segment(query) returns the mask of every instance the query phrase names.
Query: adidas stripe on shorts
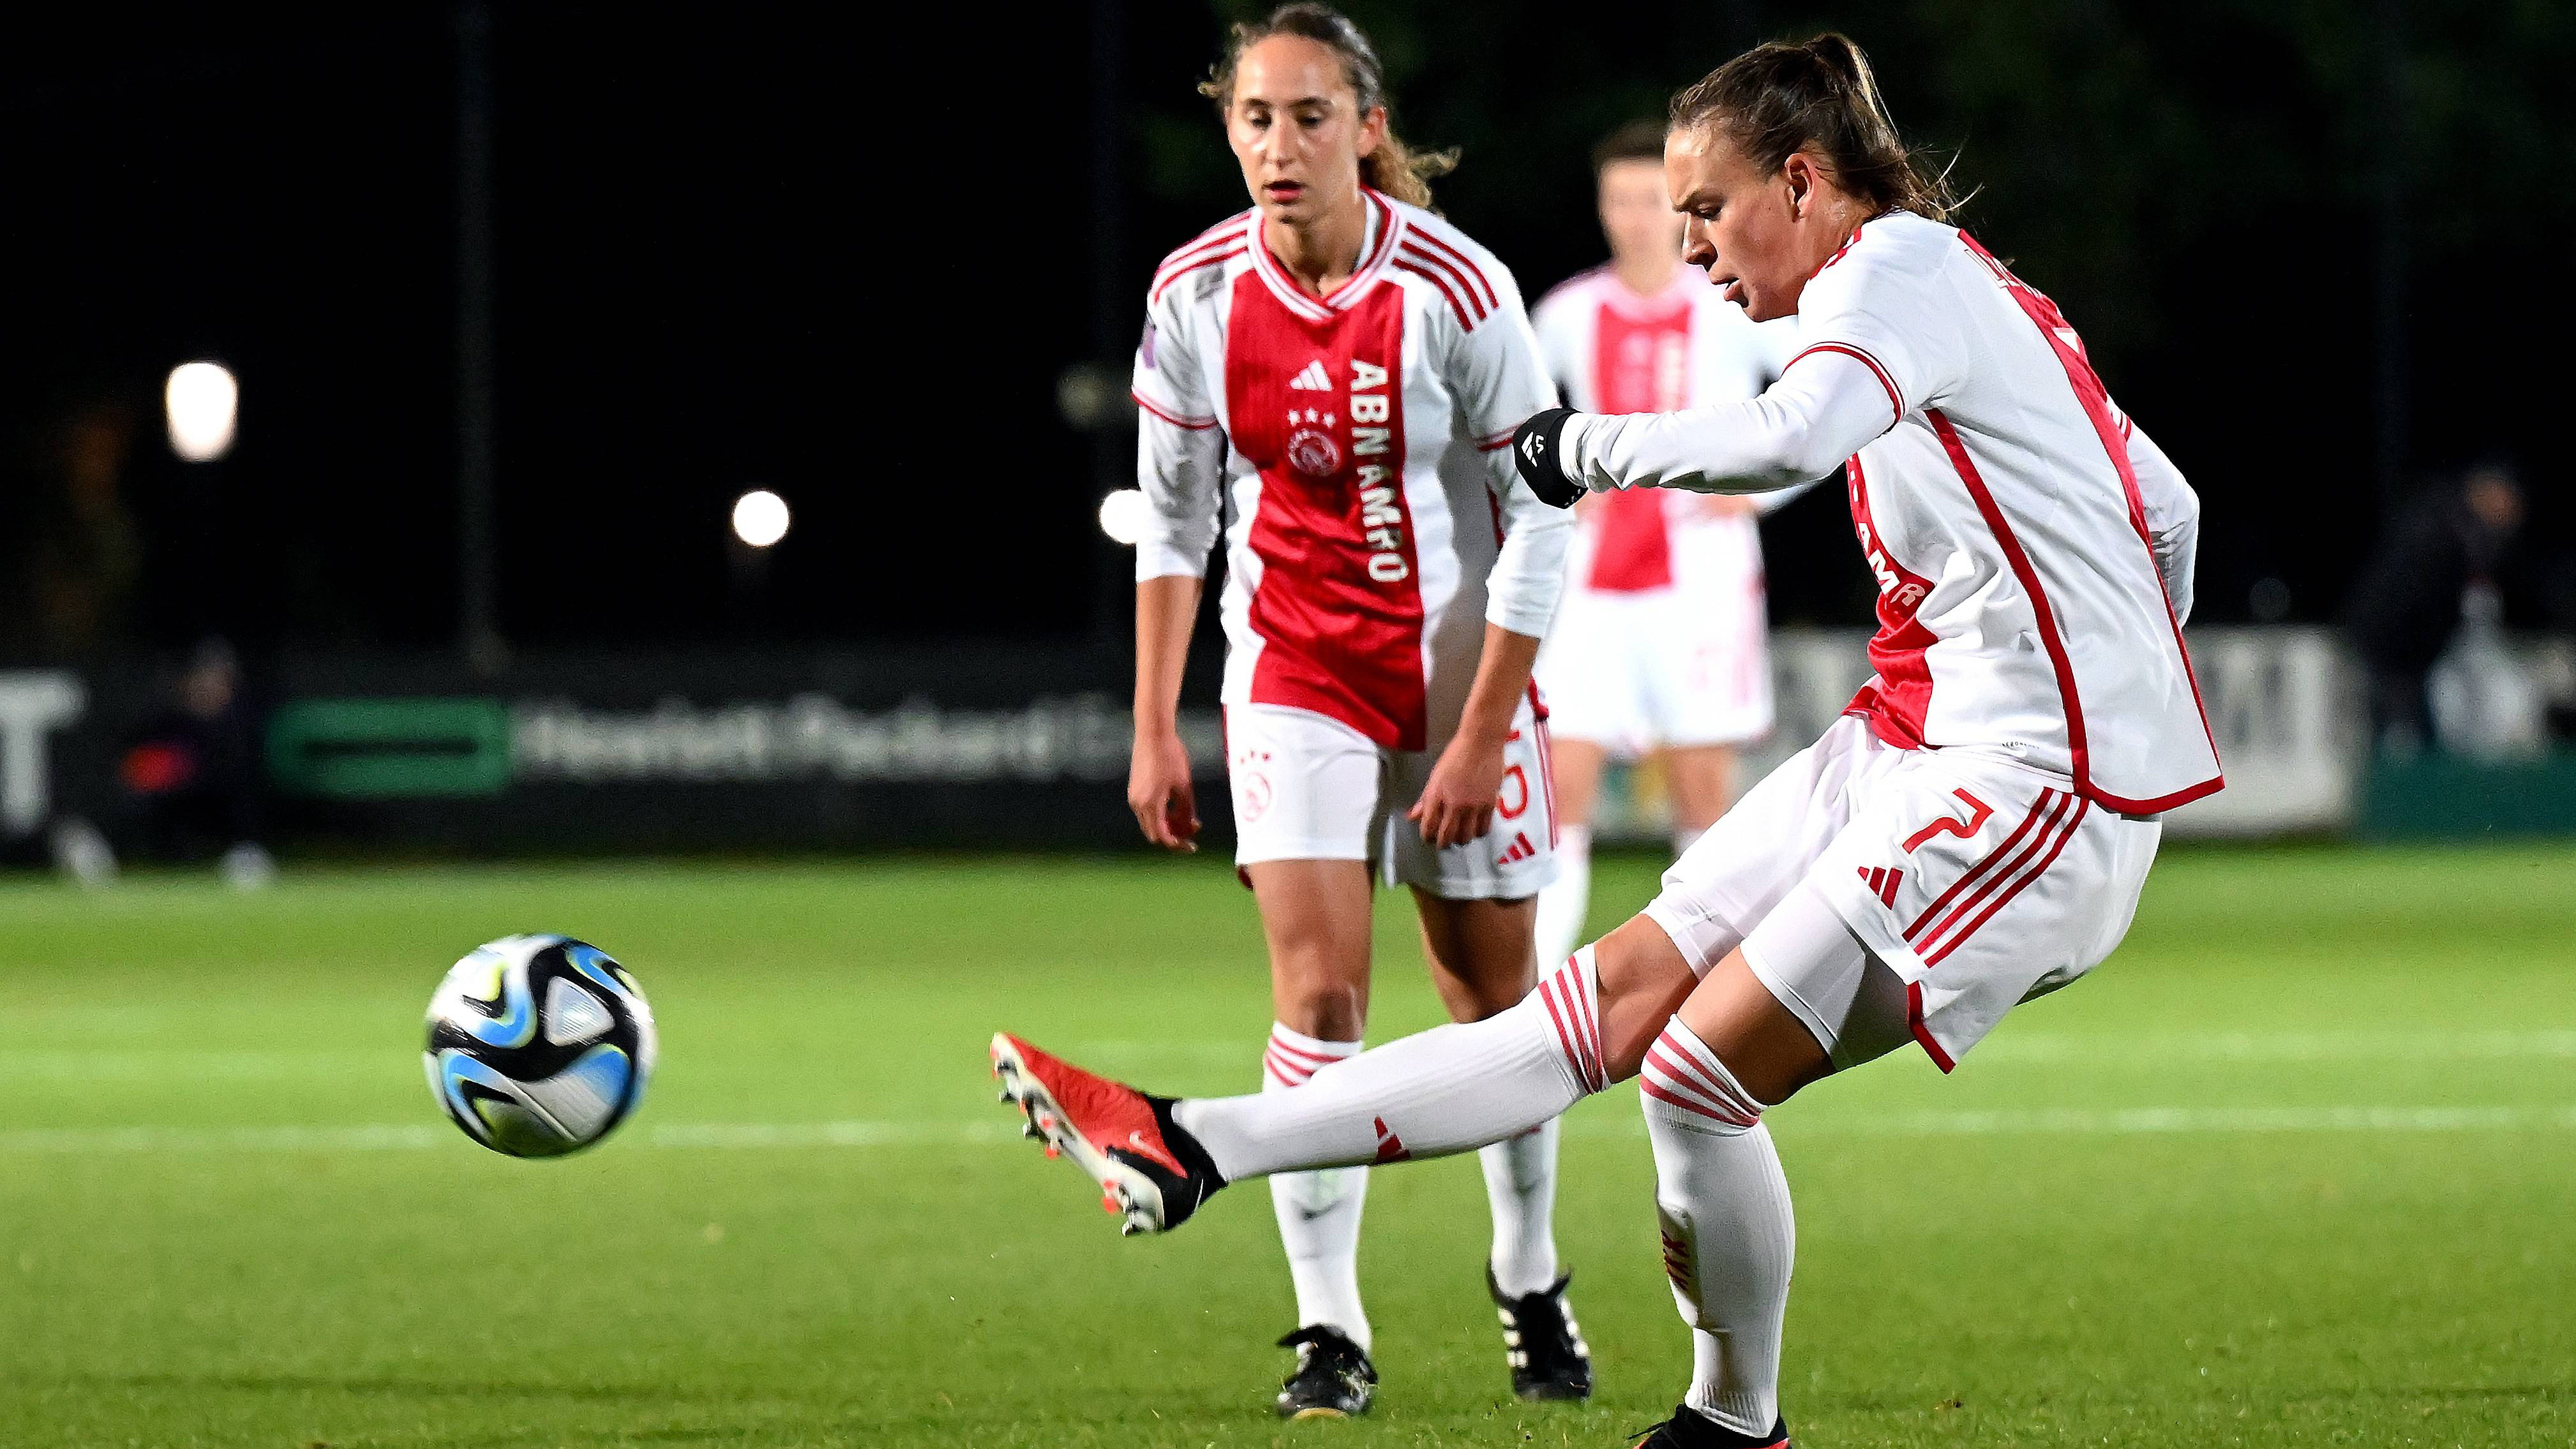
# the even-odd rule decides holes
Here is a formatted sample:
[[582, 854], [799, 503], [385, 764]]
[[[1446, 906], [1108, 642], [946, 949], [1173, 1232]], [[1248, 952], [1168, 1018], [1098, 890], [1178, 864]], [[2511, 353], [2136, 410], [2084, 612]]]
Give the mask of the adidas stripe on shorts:
[[1849, 714], [1759, 783], [1672, 866], [1647, 911], [1701, 975], [1740, 943], [1754, 971], [1844, 1066], [1914, 1040], [1945, 1072], [2018, 1003], [2068, 983], [2105, 958], [2126, 933], [2161, 836], [2158, 820], [2121, 816], [2073, 793], [2065, 780], [1988, 750], [1902, 750], [1878, 740], [1864, 717]]

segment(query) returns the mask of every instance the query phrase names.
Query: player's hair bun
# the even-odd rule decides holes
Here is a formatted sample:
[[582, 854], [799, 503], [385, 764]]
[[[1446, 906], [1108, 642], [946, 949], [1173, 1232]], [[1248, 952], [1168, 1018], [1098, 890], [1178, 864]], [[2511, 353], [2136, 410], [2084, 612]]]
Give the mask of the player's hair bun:
[[1945, 174], [1925, 173], [1905, 147], [1889, 117], [1865, 53], [1848, 36], [1828, 31], [1801, 43], [1769, 42], [1735, 57], [1674, 97], [1668, 115], [1672, 130], [1713, 124], [1761, 170], [1774, 170], [1799, 151], [1811, 148], [1822, 156], [1836, 183], [1869, 203], [1873, 212], [1903, 210], [1946, 221], [1963, 202], [1950, 191]]

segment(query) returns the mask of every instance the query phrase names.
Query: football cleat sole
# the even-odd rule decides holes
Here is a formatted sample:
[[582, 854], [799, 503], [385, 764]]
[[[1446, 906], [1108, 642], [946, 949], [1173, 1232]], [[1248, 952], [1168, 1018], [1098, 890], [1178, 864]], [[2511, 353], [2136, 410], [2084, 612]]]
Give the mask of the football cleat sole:
[[1001, 1085], [1001, 1100], [1018, 1105], [1025, 1118], [1023, 1135], [1042, 1141], [1049, 1157], [1063, 1156], [1101, 1188], [1103, 1210], [1120, 1219], [1121, 1236], [1160, 1232], [1167, 1226], [1162, 1194], [1150, 1178], [1095, 1147], [1077, 1130], [1046, 1088], [1028, 1069], [1015, 1044], [1006, 1034], [997, 1033], [992, 1039], [990, 1053], [992, 1072]]

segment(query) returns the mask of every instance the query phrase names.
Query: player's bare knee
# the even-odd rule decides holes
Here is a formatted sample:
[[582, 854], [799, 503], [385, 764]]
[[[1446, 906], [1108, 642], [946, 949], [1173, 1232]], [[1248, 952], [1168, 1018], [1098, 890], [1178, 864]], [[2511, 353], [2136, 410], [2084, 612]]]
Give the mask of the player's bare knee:
[[1300, 1033], [1327, 1041], [1357, 1041], [1363, 1038], [1367, 1011], [1366, 983], [1342, 980], [1324, 972], [1291, 980], [1285, 978], [1274, 983], [1274, 1014], [1279, 1022]]
[[1635, 1078], [1660, 1031], [1690, 993], [1695, 980], [1687, 962], [1662, 928], [1641, 914], [1606, 935], [1593, 945], [1605, 1065], [1611, 1082]]

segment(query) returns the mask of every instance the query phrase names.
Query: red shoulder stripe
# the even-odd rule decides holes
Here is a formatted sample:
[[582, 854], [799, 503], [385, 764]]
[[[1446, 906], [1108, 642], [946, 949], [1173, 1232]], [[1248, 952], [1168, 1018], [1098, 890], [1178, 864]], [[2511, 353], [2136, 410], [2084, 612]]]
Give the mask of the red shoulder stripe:
[[1189, 247], [1168, 256], [1157, 268], [1157, 277], [1193, 268], [1209, 256], [1225, 250], [1240, 248], [1246, 244], [1246, 233], [1239, 230], [1199, 243], [1194, 243]]
[[1238, 240], [1234, 245], [1199, 257], [1187, 265], [1158, 274], [1149, 293], [1149, 303], [1157, 302], [1166, 290], [1183, 277], [1212, 265], [1221, 265], [1244, 253], [1246, 247]]
[[1481, 322], [1488, 314], [1488, 309], [1478, 298], [1471, 282], [1453, 265], [1431, 253], [1408, 248], [1400, 253], [1408, 257], [1418, 266], [1445, 276], [1453, 282], [1475, 320]]
[[1163, 265], [1169, 265], [1172, 261], [1210, 241], [1218, 238], [1221, 233], [1231, 233], [1247, 226], [1254, 215], [1248, 210], [1221, 221], [1166, 255]]
[[1488, 310], [1499, 307], [1499, 297], [1479, 266], [1462, 252], [1425, 230], [1417, 230], [1410, 232], [1410, 238], [1423, 244], [1455, 265], [1457, 269], [1473, 279], [1474, 289], [1481, 289], [1481, 308]]
[[1413, 273], [1429, 280], [1440, 293], [1451, 309], [1462, 330], [1471, 331], [1474, 324], [1447, 280], [1410, 259], [1410, 254], [1400, 253], [1391, 264], [1395, 268]]

